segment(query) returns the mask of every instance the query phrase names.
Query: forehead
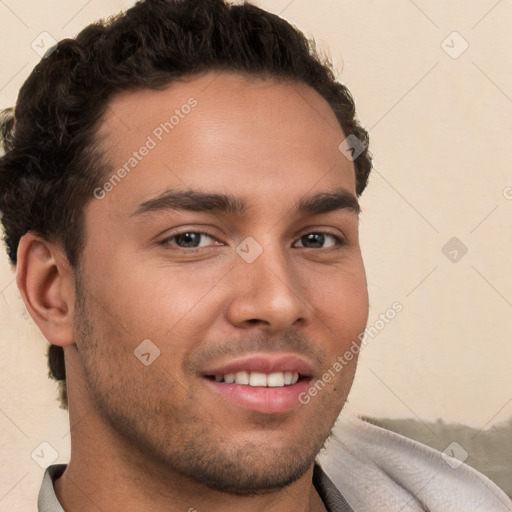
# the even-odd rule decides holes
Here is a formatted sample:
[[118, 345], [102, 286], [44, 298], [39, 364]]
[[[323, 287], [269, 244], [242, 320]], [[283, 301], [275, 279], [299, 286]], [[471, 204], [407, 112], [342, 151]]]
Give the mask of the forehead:
[[217, 192], [228, 189], [231, 193], [245, 197], [258, 196], [272, 198], [276, 190], [297, 195], [318, 186], [323, 190], [343, 188], [355, 193], [354, 165], [337, 149], [345, 137], [330, 106], [317, 92], [304, 84], [245, 76], [239, 74], [222, 72], [206, 74], [174, 83], [162, 90], [141, 90], [125, 92], [114, 97], [110, 103], [99, 132], [100, 145], [112, 168], [106, 180], [124, 168], [121, 180], [116, 179], [104, 201], [132, 211], [137, 205], [171, 187]]

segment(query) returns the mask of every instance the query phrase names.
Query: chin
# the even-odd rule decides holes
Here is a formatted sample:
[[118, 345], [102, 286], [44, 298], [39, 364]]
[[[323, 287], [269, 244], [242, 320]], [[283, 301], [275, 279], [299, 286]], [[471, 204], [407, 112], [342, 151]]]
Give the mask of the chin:
[[316, 452], [306, 457], [302, 455], [300, 459], [295, 446], [287, 458], [283, 452], [279, 453], [273, 450], [266, 457], [261, 457], [261, 448], [257, 460], [257, 467], [255, 467], [255, 457], [240, 458], [235, 462], [220, 461], [216, 461], [203, 467], [195, 467], [187, 476], [208, 487], [217, 491], [238, 496], [253, 496], [270, 494], [287, 487], [302, 477], [312, 466], [316, 457]]

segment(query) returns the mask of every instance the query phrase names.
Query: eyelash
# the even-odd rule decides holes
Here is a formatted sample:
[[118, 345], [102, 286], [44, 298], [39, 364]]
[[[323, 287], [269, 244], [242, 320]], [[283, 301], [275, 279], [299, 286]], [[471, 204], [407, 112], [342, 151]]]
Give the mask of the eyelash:
[[[162, 241], [160, 245], [173, 245], [175, 249], [172, 250], [177, 250], [184, 253], [192, 253], [197, 252], [202, 249], [206, 249], [209, 247], [213, 247], [215, 246], [200, 247], [184, 248], [180, 247], [175, 244], [169, 244], [170, 240], [172, 240], [182, 235], [187, 234], [196, 234], [203, 235], [212, 239], [216, 241], [215, 237], [208, 233], [203, 231], [197, 231], [188, 230], [173, 234]], [[308, 235], [313, 234], [317, 234], [326, 235], [332, 237], [337, 243], [338, 249], [346, 244], [346, 240], [332, 233], [325, 231], [312, 231], [300, 236], [298, 240]], [[322, 250], [335, 250], [337, 247], [321, 248], [320, 249], [314, 248], [309, 248], [305, 247], [303, 248], [315, 251]]]

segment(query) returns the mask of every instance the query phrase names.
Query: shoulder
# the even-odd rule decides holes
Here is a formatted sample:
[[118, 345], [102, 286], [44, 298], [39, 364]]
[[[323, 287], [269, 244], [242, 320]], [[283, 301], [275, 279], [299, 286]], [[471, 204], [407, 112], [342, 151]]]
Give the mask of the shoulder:
[[512, 502], [505, 493], [486, 477], [472, 468], [427, 446], [359, 419], [342, 416], [326, 446], [318, 458], [319, 463], [353, 508], [359, 512], [379, 510], [394, 511], [471, 512], [512, 512]]

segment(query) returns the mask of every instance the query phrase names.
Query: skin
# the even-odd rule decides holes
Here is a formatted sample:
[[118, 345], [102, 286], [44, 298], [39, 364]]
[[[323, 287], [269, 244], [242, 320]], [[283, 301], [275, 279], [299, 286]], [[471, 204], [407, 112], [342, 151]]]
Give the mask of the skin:
[[[114, 97], [100, 128], [101, 145], [115, 172], [161, 123], [192, 96], [199, 102], [145, 158], [101, 200], [92, 198], [85, 213], [87, 238], [79, 274], [75, 274], [59, 246], [30, 233], [23, 237], [18, 252], [18, 285], [28, 310], [49, 342], [65, 347], [72, 450], [70, 465], [54, 487], [66, 512], [98, 510], [213, 511], [317, 511], [325, 509], [312, 484], [313, 461], [328, 436], [351, 388], [357, 361], [355, 357], [308, 405], [298, 405], [285, 413], [271, 414], [249, 411], [210, 391], [201, 372], [207, 366], [223, 364], [235, 356], [283, 353], [299, 355], [311, 363], [315, 382], [365, 329], [368, 312], [367, 286], [358, 237], [358, 215], [348, 208], [315, 215], [294, 215], [295, 201], [313, 194], [343, 189], [355, 197], [355, 167], [337, 148], [345, 137], [329, 105], [314, 90], [302, 84], [259, 79], [226, 72], [196, 77], [159, 91], [145, 90], [126, 92]], [[247, 202], [247, 215], [169, 210], [133, 216], [139, 205], [169, 188], [231, 194]], [[147, 338], [160, 350], [160, 356], [147, 366], [134, 356], [134, 349]], [[240, 257], [235, 248], [250, 235], [264, 251], [250, 264]], [[198, 248], [191, 248], [174, 234], [207, 231]], [[304, 235], [330, 232], [317, 246]], [[344, 239], [340, 246], [330, 234]]]

